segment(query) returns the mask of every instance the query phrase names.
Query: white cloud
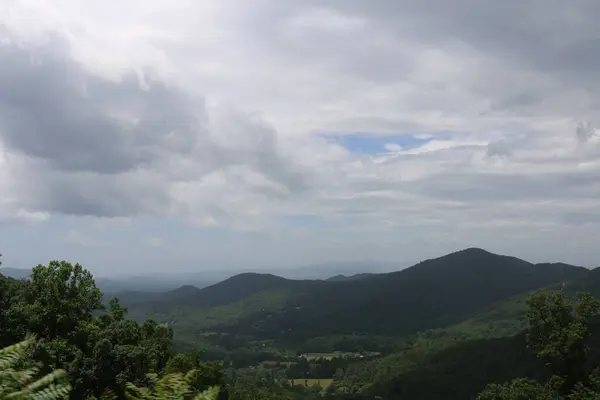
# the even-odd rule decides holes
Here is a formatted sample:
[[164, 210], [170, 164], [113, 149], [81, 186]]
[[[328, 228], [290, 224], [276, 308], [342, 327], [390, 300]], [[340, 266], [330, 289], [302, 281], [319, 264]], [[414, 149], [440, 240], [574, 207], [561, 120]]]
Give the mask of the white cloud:
[[163, 239], [156, 237], [152, 237], [154, 238], [151, 238], [146, 242], [148, 246], [156, 248], [161, 247], [165, 245], [165, 243]]
[[[592, 239], [600, 229], [599, 199], [600, 147], [596, 121], [600, 120], [598, 27], [592, 17], [599, 6], [590, 0], [567, 6], [558, 1], [534, 2], [524, 8], [517, 0], [491, 5], [433, 0], [418, 3], [334, 1], [324, 6], [318, 2], [167, 1], [144, 2], [7, 0], [0, 7], [0, 94], [0, 139], [4, 155], [0, 159], [0, 219], [6, 224], [20, 220], [39, 221], [70, 215], [82, 222], [91, 217], [124, 220], [141, 231], [147, 218], [156, 221], [185, 220], [190, 226], [214, 229], [236, 236], [239, 232], [263, 238], [243, 244], [226, 237], [211, 247], [213, 262], [235, 262], [230, 246], [241, 249], [237, 262], [289, 262], [291, 253], [304, 260], [357, 258], [367, 254], [381, 258], [406, 257], [411, 260], [474, 244], [538, 259], [561, 258], [597, 263]], [[409, 147], [388, 142], [379, 154], [360, 154], [316, 135], [322, 133], [410, 134], [425, 143]], [[312, 215], [323, 223], [300, 230], [280, 224], [282, 216]], [[576, 248], [560, 250], [573, 236], [579, 238]], [[103, 229], [117, 233], [122, 225], [107, 223]]]
[[389, 143], [384, 146], [386, 150], [387, 150], [391, 152], [398, 152], [402, 150], [403, 149], [402, 146], [399, 145], [395, 143]]

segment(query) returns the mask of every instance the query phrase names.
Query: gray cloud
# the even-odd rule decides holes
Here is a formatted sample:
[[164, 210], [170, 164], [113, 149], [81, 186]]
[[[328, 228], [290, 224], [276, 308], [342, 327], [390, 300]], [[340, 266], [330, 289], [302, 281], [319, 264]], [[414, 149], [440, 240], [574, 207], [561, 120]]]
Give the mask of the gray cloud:
[[487, 145], [487, 157], [491, 158], [494, 157], [506, 157], [511, 156], [512, 152], [509, 144], [503, 141], [499, 141], [497, 142], [492, 142]]
[[596, 208], [585, 211], [587, 212], [566, 212], [561, 216], [563, 221], [567, 224], [578, 226], [585, 225], [595, 225], [600, 224], [600, 211]]
[[509, 202], [548, 201], [565, 201], [575, 198], [580, 200], [593, 200], [600, 196], [600, 187], [595, 186], [598, 180], [597, 172], [581, 173], [568, 172], [535, 174], [526, 172], [511, 174], [502, 174], [454, 173], [450, 172], [432, 176], [425, 185], [419, 183], [411, 186], [419, 193], [441, 199], [462, 201], [472, 203], [487, 202], [492, 203]]
[[579, 142], [584, 143], [588, 141], [594, 136], [598, 135], [597, 130], [591, 126], [588, 122], [580, 122], [577, 126], [576, 131], [576, 135]]
[[[34, 209], [77, 215], [93, 215], [109, 217], [168, 213], [181, 202], [170, 193], [173, 182], [198, 181], [215, 170], [230, 171], [231, 167], [244, 166], [266, 180], [281, 186], [273, 195], [290, 195], [310, 188], [306, 173], [285, 159], [278, 147], [276, 131], [259, 120], [227, 106], [210, 122], [203, 104], [195, 104], [178, 88], [156, 79], [151, 72], [128, 72], [116, 81], [92, 74], [74, 60], [65, 41], [57, 37], [42, 45], [20, 44], [8, 36], [9, 40], [0, 45], [0, 133], [7, 151], [33, 160], [19, 167], [22, 180], [17, 184], [22, 204]], [[231, 181], [250, 188], [254, 185], [244, 174], [236, 176], [230, 176]], [[271, 190], [263, 186], [261, 190], [266, 194]]]

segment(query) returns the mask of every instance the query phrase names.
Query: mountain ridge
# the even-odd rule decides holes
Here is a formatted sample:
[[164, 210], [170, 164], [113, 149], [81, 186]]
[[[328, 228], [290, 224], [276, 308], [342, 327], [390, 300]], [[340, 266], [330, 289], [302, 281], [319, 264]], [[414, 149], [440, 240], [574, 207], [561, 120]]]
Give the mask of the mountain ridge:
[[[198, 291], [189, 289], [193, 296], [162, 296], [150, 305], [146, 304], [131, 308], [139, 317], [152, 316], [154, 310], [159, 310], [163, 318], [167, 318], [171, 311], [179, 308], [179, 320], [189, 320], [195, 331], [200, 332], [205, 329], [248, 335], [262, 339], [295, 341], [313, 337], [340, 334], [359, 334], [408, 335], [421, 331], [453, 325], [505, 298], [570, 279], [589, 270], [580, 267], [557, 263], [533, 264], [515, 257], [499, 255], [477, 248], [469, 248], [435, 258], [425, 260], [403, 270], [369, 276], [361, 279], [343, 281], [305, 280], [291, 280], [269, 274], [246, 273], [240, 274]], [[210, 324], [203, 322], [210, 314]]]

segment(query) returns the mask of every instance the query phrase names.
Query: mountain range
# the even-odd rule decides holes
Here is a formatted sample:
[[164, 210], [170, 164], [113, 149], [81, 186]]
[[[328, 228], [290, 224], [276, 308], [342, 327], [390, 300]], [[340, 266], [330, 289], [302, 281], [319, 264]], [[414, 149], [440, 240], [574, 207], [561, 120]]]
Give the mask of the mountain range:
[[269, 274], [243, 273], [202, 289], [191, 286], [184, 286], [152, 298], [142, 297], [137, 302], [131, 295], [125, 303], [134, 317], [141, 319], [149, 317], [168, 322], [178, 331], [186, 332], [187, 336], [195, 336], [209, 332], [223, 332], [249, 336], [257, 339], [299, 343], [315, 337], [338, 335], [374, 335], [405, 336], [426, 330], [451, 326], [487, 309], [496, 303], [519, 294], [575, 278], [589, 272], [585, 268], [559, 263], [533, 264], [517, 258], [493, 254], [482, 249], [470, 248], [440, 257], [424, 261], [400, 271], [324, 280], [291, 280]]

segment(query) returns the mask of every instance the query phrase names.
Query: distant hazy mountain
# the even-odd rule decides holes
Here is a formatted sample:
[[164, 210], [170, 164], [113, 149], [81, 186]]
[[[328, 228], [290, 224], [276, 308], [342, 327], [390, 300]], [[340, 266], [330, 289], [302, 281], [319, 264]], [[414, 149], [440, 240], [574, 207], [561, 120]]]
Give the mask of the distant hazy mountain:
[[401, 270], [415, 264], [410, 262], [387, 262], [365, 261], [359, 262], [344, 262], [328, 263], [309, 265], [290, 268], [268, 269], [256, 270], [252, 272], [267, 273], [290, 279], [308, 279], [312, 280], [325, 279], [338, 275], [351, 276], [364, 273], [383, 273]]
[[6, 267], [0, 267], [0, 274], [5, 275], [3, 276], [10, 277], [16, 279], [23, 279], [28, 277], [31, 272], [31, 270]]
[[[347, 262], [329, 263], [288, 268], [281, 268], [261, 269], [250, 271], [241, 269], [237, 270], [226, 269], [222, 270], [212, 270], [193, 272], [182, 272], [158, 273], [123, 276], [96, 276], [95, 280], [98, 287], [107, 294], [112, 295], [116, 293], [131, 292], [164, 292], [176, 289], [181, 286], [190, 285], [200, 288], [206, 287], [225, 280], [241, 273], [260, 273], [280, 276], [289, 279], [326, 279], [334, 275], [356, 276], [360, 273], [387, 272], [401, 269], [409, 265], [399, 263], [392, 263], [366, 262]], [[0, 273], [18, 279], [26, 278], [32, 270], [4, 267], [0, 267]]]
[[347, 281], [358, 280], [371, 277], [377, 274], [369, 273], [359, 273], [352, 275], [348, 276], [341, 274], [325, 279], [328, 281], [335, 281], [340, 282]]
[[[153, 292], [158, 293], [174, 289], [186, 283], [191, 283], [195, 286], [200, 288], [205, 287], [218, 282], [218, 279], [212, 280], [203, 280], [198, 277], [194, 278], [188, 277], [178, 277], [172, 278], [168, 277], [158, 277], [150, 275], [143, 275], [141, 276], [119, 277], [113, 278], [95, 277], [96, 284], [104, 293], [111, 294], [131, 291], [142, 292]], [[6, 267], [0, 267], [0, 273], [6, 276], [18, 279], [28, 278], [31, 273], [31, 269], [22, 269]]]
[[107, 278], [101, 277], [95, 278], [97, 286], [105, 293], [109, 294], [118, 293], [126, 291], [149, 292], [159, 293], [172, 290], [186, 284], [191, 284], [199, 288], [202, 288], [218, 282], [218, 280], [203, 280], [199, 278], [172, 276], [165, 276], [142, 275], [138, 276]]

